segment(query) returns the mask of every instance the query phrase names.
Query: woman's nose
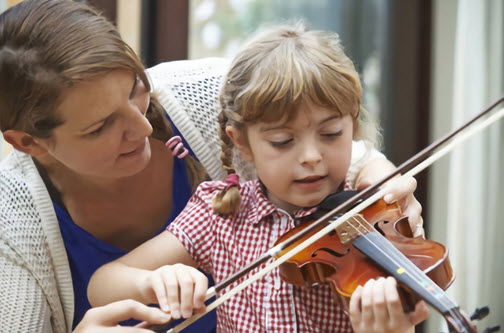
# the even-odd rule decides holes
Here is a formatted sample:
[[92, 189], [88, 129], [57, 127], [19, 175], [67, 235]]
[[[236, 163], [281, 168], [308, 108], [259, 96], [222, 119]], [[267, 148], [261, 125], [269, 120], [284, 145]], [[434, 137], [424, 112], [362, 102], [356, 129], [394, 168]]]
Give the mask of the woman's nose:
[[128, 119], [128, 123], [127, 128], [125, 134], [125, 139], [129, 141], [138, 141], [152, 134], [153, 129], [146, 116], [138, 110], [131, 110]]

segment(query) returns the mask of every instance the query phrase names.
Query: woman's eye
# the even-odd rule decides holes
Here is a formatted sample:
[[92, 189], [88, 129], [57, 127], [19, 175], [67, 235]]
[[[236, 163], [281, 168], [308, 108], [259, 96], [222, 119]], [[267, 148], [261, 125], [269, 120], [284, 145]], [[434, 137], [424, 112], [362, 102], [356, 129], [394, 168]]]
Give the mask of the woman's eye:
[[104, 127], [104, 125], [95, 130], [87, 134], [87, 135], [91, 136], [95, 136], [99, 135], [102, 131]]
[[137, 93], [138, 89], [138, 87], [140, 83], [141, 82], [139, 77], [137, 76], [136, 75], [132, 90], [131, 91], [129, 98], [131, 99], [135, 97]]
[[270, 144], [274, 147], [281, 147], [286, 145], [290, 143], [293, 139], [286, 139], [288, 140], [278, 141], [270, 141]]

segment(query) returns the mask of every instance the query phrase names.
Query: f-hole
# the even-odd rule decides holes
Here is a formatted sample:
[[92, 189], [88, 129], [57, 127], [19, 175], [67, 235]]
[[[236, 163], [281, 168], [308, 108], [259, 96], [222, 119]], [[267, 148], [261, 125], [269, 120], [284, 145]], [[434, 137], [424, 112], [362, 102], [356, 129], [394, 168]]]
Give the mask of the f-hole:
[[386, 220], [382, 221], [381, 221], [374, 223], [374, 228], [383, 236], [385, 236], [385, 234], [383, 230], [379, 227], [379, 222], [383, 222], [381, 223], [386, 224], [390, 222]]
[[348, 247], [344, 253], [341, 253], [333, 250], [329, 248], [321, 248], [319, 249], [318, 249], [311, 254], [312, 257], [316, 257], [318, 254], [318, 252], [325, 252], [331, 255], [339, 258], [344, 256], [350, 252], [350, 250]]

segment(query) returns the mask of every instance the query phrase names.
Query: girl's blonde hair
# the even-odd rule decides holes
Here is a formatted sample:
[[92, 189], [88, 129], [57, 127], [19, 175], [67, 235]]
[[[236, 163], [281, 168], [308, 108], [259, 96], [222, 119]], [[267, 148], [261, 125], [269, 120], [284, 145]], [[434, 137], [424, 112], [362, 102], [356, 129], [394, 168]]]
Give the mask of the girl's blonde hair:
[[[8, 9], [0, 15], [0, 131], [11, 129], [20, 130], [38, 138], [50, 138], [53, 130], [64, 122], [55, 111], [59, 103], [63, 89], [103, 73], [117, 69], [125, 69], [137, 74], [150, 91], [150, 86], [144, 67], [137, 55], [121, 38], [117, 30], [109, 21], [87, 5], [69, 0], [26, 0]], [[154, 128], [153, 137], [165, 141], [172, 136], [172, 131], [164, 116], [164, 109], [153, 95], [146, 116]], [[193, 187], [203, 179], [203, 168], [194, 160], [186, 158], [185, 162], [189, 168]]]
[[[354, 139], [363, 139], [374, 145], [378, 137], [378, 129], [361, 104], [362, 89], [358, 74], [351, 60], [345, 55], [337, 34], [331, 32], [307, 30], [302, 23], [294, 26], [278, 26], [259, 34], [248, 43], [235, 57], [227, 74], [221, 91], [220, 100], [222, 109], [218, 119], [221, 142], [221, 161], [228, 174], [234, 173], [232, 157], [233, 143], [224, 131], [229, 124], [242, 131], [247, 124], [252, 124], [259, 121], [263, 122], [288, 121], [295, 117], [298, 108], [304, 101], [332, 109], [342, 116], [349, 115], [354, 119]], [[214, 199], [214, 208], [218, 213], [227, 214], [236, 212], [240, 203], [239, 189], [235, 186], [222, 191]]]

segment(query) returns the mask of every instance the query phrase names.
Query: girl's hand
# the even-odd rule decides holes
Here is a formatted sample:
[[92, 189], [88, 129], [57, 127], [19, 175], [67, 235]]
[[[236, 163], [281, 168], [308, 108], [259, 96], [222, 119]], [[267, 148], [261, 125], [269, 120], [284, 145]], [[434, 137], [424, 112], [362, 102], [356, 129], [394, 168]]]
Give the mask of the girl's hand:
[[[421, 216], [422, 208], [420, 204], [416, 199], [413, 194], [416, 189], [416, 181], [413, 177], [401, 176], [388, 181], [385, 186], [386, 194], [383, 199], [388, 203], [398, 202], [404, 215], [408, 217], [409, 223], [414, 236], [424, 236], [423, 224], [423, 220]], [[385, 158], [376, 158], [366, 164], [360, 172], [355, 182], [355, 189], [361, 190], [378, 182], [385, 176], [395, 170], [395, 166]]]
[[417, 303], [413, 312], [408, 313], [404, 313], [402, 305], [398, 293], [396, 280], [391, 277], [375, 280], [371, 279], [363, 287], [359, 286], [354, 292], [351, 297], [349, 307], [350, 320], [355, 333], [397, 333], [414, 332], [414, 326], [425, 320], [428, 316], [428, 309], [423, 301]]
[[413, 194], [417, 186], [417, 183], [415, 178], [408, 176], [399, 176], [386, 183], [384, 187], [386, 193], [384, 196], [384, 201], [390, 204], [391, 203], [397, 202], [401, 208], [403, 215], [408, 217], [409, 223], [414, 236], [421, 236], [425, 238], [423, 226], [423, 219], [421, 215], [422, 207]]
[[208, 285], [208, 280], [205, 275], [195, 268], [181, 264], [163, 266], [147, 274], [144, 279], [140, 279], [140, 292], [145, 299], [153, 303], [158, 303], [161, 309], [166, 312], [170, 312], [173, 319], [188, 318], [195, 312], [202, 312], [205, 308], [204, 302]]
[[152, 331], [138, 327], [126, 327], [118, 326], [119, 322], [132, 318], [145, 321], [151, 324], [165, 324], [171, 319], [170, 315], [165, 313], [157, 308], [147, 306], [139, 302], [132, 300], [122, 300], [100, 307], [93, 308], [87, 311], [82, 320], [73, 332], [76, 333], [95, 333], [103, 332], [112, 333], [116, 332], [139, 333], [148, 333]]

